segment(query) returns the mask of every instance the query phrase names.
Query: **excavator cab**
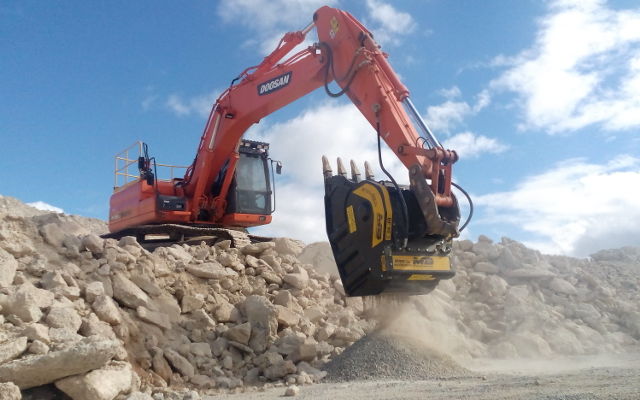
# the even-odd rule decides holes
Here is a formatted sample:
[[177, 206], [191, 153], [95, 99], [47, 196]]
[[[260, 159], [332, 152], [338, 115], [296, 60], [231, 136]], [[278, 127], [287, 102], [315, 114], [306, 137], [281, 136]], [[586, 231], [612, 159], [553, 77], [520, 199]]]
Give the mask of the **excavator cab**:
[[[249, 227], [267, 224], [271, 222], [271, 215], [274, 210], [273, 203], [274, 185], [269, 166], [272, 161], [269, 157], [269, 143], [242, 139], [238, 147], [238, 153], [239, 157], [235, 165], [234, 174], [227, 193], [225, 215], [222, 221], [223, 226]], [[220, 191], [227, 173], [227, 166], [221, 171], [212, 189], [212, 195], [217, 195]], [[275, 162], [280, 166], [279, 171], [281, 167], [280, 162]]]
[[268, 153], [269, 144], [261, 142], [246, 140], [242, 140], [238, 150], [240, 157], [236, 165], [235, 176], [232, 182], [231, 187], [227, 196], [227, 213], [256, 214], [272, 214], [272, 203], [271, 199], [272, 195]]

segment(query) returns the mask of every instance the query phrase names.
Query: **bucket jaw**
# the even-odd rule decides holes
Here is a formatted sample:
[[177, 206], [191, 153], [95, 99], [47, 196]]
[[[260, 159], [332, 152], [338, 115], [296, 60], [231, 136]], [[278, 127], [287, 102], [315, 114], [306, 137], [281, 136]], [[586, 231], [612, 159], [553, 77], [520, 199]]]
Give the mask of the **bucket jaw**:
[[340, 158], [338, 161], [338, 174], [334, 176], [327, 158], [323, 156], [323, 173], [325, 180], [325, 212], [328, 237], [347, 296], [367, 296], [390, 292], [409, 295], [426, 294], [435, 288], [440, 280], [452, 278], [456, 274], [449, 260], [452, 239], [459, 235], [458, 226], [460, 216], [457, 200], [452, 195], [453, 203], [450, 207], [437, 206], [435, 197], [419, 166], [410, 170], [410, 186], [397, 186], [385, 181], [375, 181], [369, 165], [365, 163], [365, 179], [360, 181], [360, 174], [352, 160], [350, 180]]

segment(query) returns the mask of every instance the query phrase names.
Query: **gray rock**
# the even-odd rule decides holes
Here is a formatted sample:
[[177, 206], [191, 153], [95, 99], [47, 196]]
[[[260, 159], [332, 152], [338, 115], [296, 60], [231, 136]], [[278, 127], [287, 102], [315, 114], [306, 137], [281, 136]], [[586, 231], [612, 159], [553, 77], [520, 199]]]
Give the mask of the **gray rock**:
[[539, 279], [550, 278], [554, 276], [554, 274], [546, 270], [531, 268], [533, 267], [526, 267], [524, 268], [520, 268], [508, 271], [504, 275], [510, 278], [529, 279]]
[[154, 371], [163, 379], [167, 382], [169, 382], [172, 375], [172, 371], [170, 366], [164, 356], [164, 352], [160, 349], [157, 349], [152, 359], [152, 366]]
[[131, 273], [130, 280], [134, 283], [144, 291], [151, 296], [159, 296], [162, 292], [156, 281], [154, 277], [137, 271]]
[[275, 305], [277, 313], [277, 320], [279, 325], [284, 327], [288, 327], [297, 325], [300, 319], [299, 315], [285, 307], [281, 305]]
[[116, 335], [111, 327], [111, 325], [99, 319], [96, 314], [92, 313], [83, 320], [82, 324], [79, 331], [82, 335], [86, 337], [94, 335], [100, 336], [104, 338], [112, 339], [116, 339]]
[[0, 247], [0, 288], [10, 286], [13, 282], [16, 272], [18, 265], [18, 263], [14, 256], [6, 251]]
[[85, 289], [85, 298], [88, 303], [93, 303], [97, 297], [105, 295], [105, 289], [103, 283], [99, 281], [95, 281], [88, 284]]
[[292, 374], [296, 372], [296, 367], [294, 363], [290, 360], [284, 360], [286, 361], [281, 361], [268, 367], [264, 371], [264, 375], [267, 379], [271, 380], [275, 380], [283, 377], [289, 374]]
[[186, 270], [193, 275], [200, 278], [209, 279], [221, 279], [229, 277], [233, 277], [239, 275], [234, 270], [223, 267], [220, 263], [213, 261], [215, 262], [208, 262], [200, 264], [190, 264], [186, 266]]
[[195, 356], [200, 357], [212, 358], [212, 353], [211, 348], [209, 344], [204, 342], [199, 342], [197, 343], [191, 343], [190, 348], [191, 353]]
[[276, 335], [278, 323], [277, 318], [277, 313], [274, 305], [266, 298], [262, 296], [252, 295], [245, 299], [245, 309], [248, 321], [251, 323], [252, 333], [249, 345], [255, 352], [263, 352], [267, 347], [270, 342]]
[[154, 398], [150, 395], [146, 393], [142, 392], [133, 392], [126, 397], [125, 400], [154, 400]]
[[49, 352], [50, 348], [44, 343], [39, 340], [35, 340], [30, 344], [28, 348], [28, 352], [34, 354], [45, 354]]
[[474, 267], [475, 271], [480, 272], [488, 273], [490, 274], [494, 274], [498, 273], [499, 269], [497, 266], [489, 262], [486, 262], [482, 261], [477, 263]]
[[260, 275], [267, 283], [272, 284], [281, 285], [283, 281], [281, 277], [277, 274], [272, 271], [266, 270], [266, 269], [262, 271], [261, 271]]
[[25, 326], [21, 334], [25, 336], [32, 341], [38, 340], [48, 344], [50, 340], [49, 335], [49, 327], [39, 323], [33, 323]]
[[130, 308], [135, 309], [140, 306], [143, 306], [149, 308], [153, 308], [151, 305], [151, 301], [147, 294], [134, 283], [121, 273], [117, 273], [112, 277], [113, 285], [113, 297], [120, 303]]
[[311, 377], [313, 381], [317, 382], [323, 378], [327, 375], [327, 371], [322, 371], [312, 366], [308, 363], [304, 361], [302, 361], [297, 364], [297, 372], [299, 373], [303, 372], [307, 374]]
[[62, 344], [71, 344], [76, 342], [82, 339], [82, 336], [78, 335], [77, 333], [66, 328], [53, 328], [53, 327], [49, 329], [49, 335], [51, 343], [59, 345]]
[[4, 343], [0, 344], [0, 365], [15, 358], [19, 356], [26, 351], [27, 347], [27, 337], [23, 336], [16, 339], [8, 341]]
[[302, 243], [289, 238], [283, 237], [279, 237], [274, 240], [275, 246], [275, 250], [278, 254], [283, 255], [287, 255], [298, 256], [302, 251], [304, 247]]
[[82, 324], [82, 319], [74, 309], [70, 307], [52, 307], [49, 312], [46, 318], [45, 317], [45, 321], [50, 327], [57, 328], [64, 328], [70, 330], [68, 331], [77, 332]]
[[284, 395], [286, 397], [291, 397], [299, 395], [300, 389], [298, 386], [293, 385], [286, 388]]
[[95, 255], [101, 255], [104, 251], [104, 241], [105, 240], [94, 234], [88, 234], [82, 238], [81, 242], [81, 246], [92, 252]]
[[570, 283], [563, 279], [555, 277], [557, 278], [553, 278], [549, 284], [549, 287], [556, 292], [561, 294], [572, 295], [578, 294], [575, 287]]
[[66, 287], [68, 286], [66, 282], [63, 278], [59, 271], [46, 271], [42, 276], [41, 280], [41, 284], [42, 288], [50, 290], [60, 287]]
[[238, 313], [235, 306], [226, 301], [221, 301], [218, 305], [216, 309], [214, 314], [217, 321], [222, 322], [229, 322], [234, 320]]
[[181, 309], [182, 313], [188, 313], [201, 308], [204, 304], [204, 297], [200, 294], [192, 295], [186, 294], [182, 297], [181, 304]]
[[21, 285], [16, 292], [9, 296], [7, 307], [2, 313], [9, 314], [14, 314], [20, 318], [23, 322], [36, 322], [40, 320], [43, 314], [40, 309], [50, 307], [54, 299], [54, 293], [45, 290], [37, 288], [27, 281]]
[[309, 277], [307, 271], [303, 267], [297, 266], [294, 273], [290, 273], [283, 276], [283, 281], [289, 284], [297, 289], [302, 289], [306, 288], [309, 283]]
[[499, 254], [497, 249], [495, 245], [488, 241], [480, 240], [479, 237], [479, 241], [473, 245], [472, 251], [483, 260], [493, 260], [498, 258]]
[[132, 373], [131, 364], [124, 362], [115, 362], [103, 368], [94, 370], [86, 374], [73, 376], [62, 379], [55, 382], [55, 386], [69, 396], [74, 400], [112, 400], [121, 393], [125, 393], [130, 390], [132, 383]]
[[241, 248], [241, 252], [244, 254], [247, 254], [255, 256], [260, 254], [266, 250], [275, 247], [275, 243], [273, 242], [262, 242], [260, 243], [256, 243], [247, 245]]
[[193, 365], [185, 358], [177, 352], [168, 348], [164, 350], [164, 355], [171, 365], [181, 374], [189, 378], [193, 377], [195, 374], [195, 369]]
[[19, 387], [12, 382], [7, 382], [3, 383], [0, 383], [0, 400], [21, 400], [22, 398], [21, 392]]
[[481, 281], [479, 288], [482, 293], [488, 296], [496, 297], [500, 297], [506, 294], [508, 286], [508, 284], [505, 280], [498, 276], [494, 275], [490, 275]]
[[250, 322], [246, 322], [248, 323], [241, 324], [231, 328], [225, 332], [224, 336], [229, 339], [248, 346], [251, 335], [252, 328]]
[[50, 383], [68, 376], [81, 374], [104, 366], [118, 351], [120, 344], [116, 341], [88, 338], [78, 342], [75, 346], [57, 351], [51, 351], [45, 355], [33, 356], [11, 361], [0, 366], [0, 381], [12, 381], [22, 389], [38, 386]]
[[136, 310], [137, 316], [142, 320], [156, 325], [162, 328], [167, 329], [171, 329], [171, 323], [168, 316], [164, 313], [150, 310], [143, 306], [139, 306]]
[[294, 298], [290, 290], [281, 290], [274, 296], [273, 301], [275, 305], [280, 305], [289, 309], [295, 309], [296, 305]]
[[96, 298], [93, 303], [92, 307], [97, 316], [102, 320], [112, 325], [116, 325], [120, 324], [122, 320], [119, 308], [111, 298], [105, 295], [101, 295]]
[[304, 316], [308, 319], [313, 323], [315, 323], [325, 318], [325, 314], [321, 308], [313, 306], [315, 307], [310, 307], [304, 310]]
[[312, 361], [316, 358], [317, 354], [317, 347], [315, 343], [303, 343], [292, 353], [290, 357], [294, 362], [303, 361]]
[[58, 249], [61, 249], [65, 238], [65, 234], [57, 224], [53, 223], [49, 223], [44, 225], [40, 228], [40, 232], [45, 241], [49, 244]]

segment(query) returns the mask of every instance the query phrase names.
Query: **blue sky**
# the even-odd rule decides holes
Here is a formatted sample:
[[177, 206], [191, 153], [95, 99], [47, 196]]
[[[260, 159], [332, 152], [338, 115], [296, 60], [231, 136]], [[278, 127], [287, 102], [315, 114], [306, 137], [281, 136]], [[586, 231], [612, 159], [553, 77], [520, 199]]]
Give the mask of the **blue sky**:
[[[188, 2], [142, 1], [83, 2], [3, 1], [0, 5], [0, 125], [1, 149], [0, 193], [29, 202], [41, 201], [75, 214], [106, 219], [113, 180], [113, 154], [137, 140], [145, 140], [159, 162], [183, 165], [191, 163], [211, 105], [219, 92], [244, 68], [258, 63], [276, 43], [283, 32], [304, 28], [319, 5], [328, 4], [349, 11], [372, 30], [436, 135], [463, 156], [455, 168], [455, 179], [469, 191], [477, 202], [476, 217], [465, 235], [472, 239], [483, 233], [498, 241], [504, 235], [548, 252], [585, 256], [601, 248], [640, 244], [640, 8], [635, 1], [515, 1], [375, 0], [242, 0], [225, 2], [203, 1]], [[324, 239], [320, 154], [375, 162], [375, 135], [353, 106], [317, 91], [267, 118], [247, 133], [248, 137], [272, 141], [272, 155], [285, 163], [273, 225], [259, 230], [262, 234], [287, 235], [310, 241]], [[399, 181], [407, 182], [406, 174], [387, 151], [385, 158]]]

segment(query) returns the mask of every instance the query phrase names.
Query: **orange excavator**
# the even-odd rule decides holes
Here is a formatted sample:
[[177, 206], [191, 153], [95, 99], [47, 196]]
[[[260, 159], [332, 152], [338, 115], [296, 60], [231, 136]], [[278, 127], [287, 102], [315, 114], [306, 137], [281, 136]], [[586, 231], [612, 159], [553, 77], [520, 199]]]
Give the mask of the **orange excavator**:
[[[379, 156], [382, 139], [409, 170], [409, 185], [399, 185], [386, 170], [379, 157], [380, 166], [389, 180], [376, 181], [367, 162], [364, 179], [352, 161], [350, 175], [339, 158], [335, 175], [326, 157], [322, 159], [325, 188], [325, 208], [327, 233], [346, 293], [350, 296], [376, 295], [385, 292], [423, 294], [433, 289], [441, 279], [451, 278], [454, 274], [448, 255], [454, 238], [459, 236], [460, 211], [452, 187], [452, 166], [458, 159], [456, 152], [444, 149], [429, 129], [409, 98], [409, 91], [401, 82], [370, 32], [348, 12], [324, 6], [316, 11], [310, 24], [302, 30], [285, 34], [276, 49], [259, 64], [243, 71], [219, 97], [213, 106], [200, 141], [195, 159], [182, 178], [159, 179], [155, 159], [149, 156], [146, 144], [140, 143], [141, 154], [136, 158], [116, 155], [116, 180], [118, 176], [118, 160], [138, 167], [136, 174], [120, 173], [131, 180], [115, 188], [110, 201], [109, 237], [136, 236], [140, 242], [151, 241], [159, 235], [168, 235], [173, 241], [212, 236], [231, 239], [236, 248], [250, 242], [245, 228], [271, 223], [274, 167], [280, 174], [281, 164], [269, 157], [269, 144], [243, 139], [243, 135], [249, 127], [280, 108], [321, 87], [332, 97], [346, 95], [372, 125], [377, 135]], [[318, 42], [284, 60], [315, 26]], [[340, 87], [334, 93], [329, 85], [334, 82]]]

